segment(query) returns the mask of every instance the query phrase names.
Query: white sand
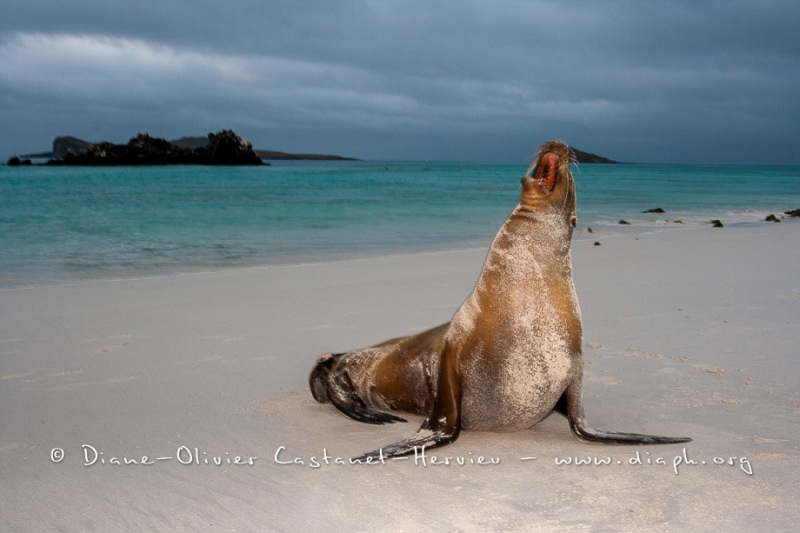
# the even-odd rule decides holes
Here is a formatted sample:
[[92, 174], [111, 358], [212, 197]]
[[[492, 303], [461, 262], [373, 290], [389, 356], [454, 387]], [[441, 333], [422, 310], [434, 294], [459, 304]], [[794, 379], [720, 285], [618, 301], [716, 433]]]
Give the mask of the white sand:
[[[309, 465], [312, 456], [351, 457], [415, 432], [420, 419], [392, 426], [364, 426], [312, 400], [305, 381], [317, 354], [359, 347], [446, 322], [472, 289], [486, 250], [378, 258], [329, 264], [241, 270], [137, 280], [99, 282], [0, 292], [0, 522], [5, 530], [314, 531], [319, 530], [612, 531], [790, 531], [800, 520], [798, 429], [800, 327], [800, 224], [788, 221], [755, 227], [698, 228], [643, 235], [577, 237], [573, 245], [575, 281], [584, 316], [587, 370], [585, 405], [594, 428], [694, 437], [688, 445], [615, 447], [580, 443], [571, 435], [565, 420], [556, 414], [531, 430], [508, 434], [464, 432], [455, 444], [429, 453], [441, 457], [464, 457], [467, 463], [424, 467], [410, 459], [369, 466]], [[611, 465], [556, 465], [556, 458], [611, 458]], [[112, 457], [140, 460], [145, 455], [156, 465], [110, 465]], [[102, 453], [93, 466], [85, 466], [84, 444]], [[274, 453], [283, 445], [282, 460], [302, 459], [307, 465], [277, 465]], [[501, 460], [492, 466], [474, 464], [480, 455]], [[684, 450], [691, 463], [672, 467]], [[53, 449], [64, 449], [61, 462], [50, 460]], [[734, 464], [714, 465], [714, 458], [732, 458]], [[231, 465], [237, 455], [254, 464]], [[201, 464], [180, 464], [197, 456]]]

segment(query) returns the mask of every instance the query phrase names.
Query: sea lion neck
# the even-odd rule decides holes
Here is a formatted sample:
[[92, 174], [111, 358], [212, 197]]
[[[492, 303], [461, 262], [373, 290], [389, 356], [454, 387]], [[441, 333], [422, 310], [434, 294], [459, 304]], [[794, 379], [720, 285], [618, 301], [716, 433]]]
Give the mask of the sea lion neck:
[[546, 227], [552, 229], [560, 225], [565, 229], [569, 229], [571, 238], [571, 230], [576, 226], [576, 206], [573, 181], [568, 172], [566, 177], [559, 175], [553, 193], [544, 193], [540, 184], [532, 178], [527, 177], [522, 180], [523, 189], [518, 205], [512, 213], [511, 218], [526, 219], [534, 224], [530, 231], [540, 231], [535, 226], [541, 225], [546, 222]]
[[546, 205], [533, 208], [521, 203], [513, 210], [501, 231], [516, 235], [518, 243], [536, 255], [546, 256], [550, 254], [557, 256], [562, 256], [569, 253], [573, 230], [569, 215], [560, 206], [552, 205]]

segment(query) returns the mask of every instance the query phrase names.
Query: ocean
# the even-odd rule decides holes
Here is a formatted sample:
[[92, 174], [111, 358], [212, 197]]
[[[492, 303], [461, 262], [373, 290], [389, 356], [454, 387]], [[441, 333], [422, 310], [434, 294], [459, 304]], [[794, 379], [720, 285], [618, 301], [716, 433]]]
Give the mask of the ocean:
[[[372, 255], [486, 246], [519, 199], [519, 181], [528, 165], [433, 162], [339, 161], [335, 162], [275, 162], [265, 167], [0, 167], [0, 289], [81, 281], [196, 272], [225, 268], [330, 261]], [[578, 200], [578, 236], [591, 227], [596, 235], [632, 231], [659, 231], [696, 226], [718, 218], [726, 225], [763, 223], [767, 214], [800, 208], [800, 167], [573, 164]], [[664, 214], [647, 214], [642, 211], [660, 207]]]

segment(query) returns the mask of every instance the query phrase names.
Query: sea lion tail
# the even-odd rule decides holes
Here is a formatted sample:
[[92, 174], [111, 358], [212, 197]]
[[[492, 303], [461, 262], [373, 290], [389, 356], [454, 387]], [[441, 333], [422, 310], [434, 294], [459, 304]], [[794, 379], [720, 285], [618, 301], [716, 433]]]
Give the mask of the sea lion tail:
[[331, 402], [336, 408], [349, 417], [362, 422], [374, 424], [382, 424], [407, 421], [403, 418], [368, 407], [355, 390], [345, 368], [338, 368], [336, 364], [344, 354], [334, 354], [328, 353], [318, 358], [316, 364], [309, 377], [309, 385], [313, 396], [318, 402], [323, 403]]

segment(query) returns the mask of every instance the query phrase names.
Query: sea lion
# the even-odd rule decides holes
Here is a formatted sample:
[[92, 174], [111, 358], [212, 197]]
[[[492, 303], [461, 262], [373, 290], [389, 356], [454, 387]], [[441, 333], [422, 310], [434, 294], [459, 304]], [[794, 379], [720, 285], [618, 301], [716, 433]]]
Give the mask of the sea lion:
[[402, 456], [420, 447], [434, 448], [457, 440], [461, 428], [494, 431], [509, 431], [530, 428], [555, 410], [566, 416], [574, 436], [583, 441], [611, 444], [654, 444], [687, 442], [692, 439], [597, 431], [587, 425], [582, 406], [582, 381], [583, 373], [581, 313], [573, 285], [570, 244], [576, 221], [575, 183], [569, 170], [570, 152], [564, 142], [550, 141], [540, 147], [522, 181], [521, 199], [493, 240], [475, 288], [455, 314], [452, 321], [419, 334], [390, 340], [369, 348], [319, 357], [309, 379], [312, 396], [319, 402], [330, 401], [346, 415], [363, 422], [381, 424], [406, 420], [384, 411], [403, 411], [427, 417], [415, 435], [361, 457]]

